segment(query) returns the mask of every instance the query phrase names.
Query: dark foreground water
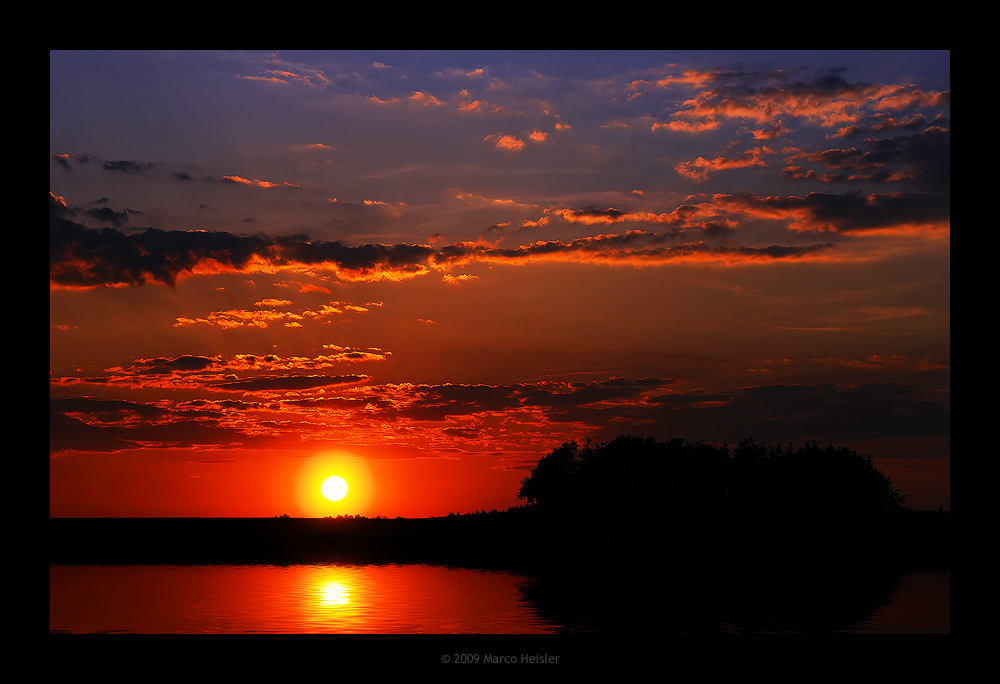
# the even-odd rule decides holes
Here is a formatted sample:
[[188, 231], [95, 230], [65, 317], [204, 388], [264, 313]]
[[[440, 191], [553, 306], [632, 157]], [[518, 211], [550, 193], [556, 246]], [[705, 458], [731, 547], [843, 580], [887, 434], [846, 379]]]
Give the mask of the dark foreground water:
[[178, 565], [50, 565], [50, 633], [238, 633], [533, 634], [579, 632], [611, 633], [635, 630], [666, 633], [769, 632], [950, 633], [950, 571], [828, 572], [819, 567], [811, 578], [800, 570], [784, 578], [778, 569], [757, 575], [732, 572], [685, 574], [658, 568], [621, 569], [590, 567], [538, 575], [422, 564]]

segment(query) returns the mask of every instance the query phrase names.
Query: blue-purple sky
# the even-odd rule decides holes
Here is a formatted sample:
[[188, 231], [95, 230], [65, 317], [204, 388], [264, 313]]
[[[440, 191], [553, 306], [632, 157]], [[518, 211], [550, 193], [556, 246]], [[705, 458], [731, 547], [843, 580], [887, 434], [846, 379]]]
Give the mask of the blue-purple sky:
[[915, 507], [950, 506], [950, 52], [291, 52], [54, 52], [50, 54], [50, 511], [54, 515], [318, 515], [289, 496], [303, 463], [334, 450], [364, 459], [377, 490], [365, 513], [418, 516], [512, 505], [519, 481], [543, 454], [567, 439], [609, 439], [624, 432], [731, 444], [753, 434], [759, 441], [835, 443], [871, 454]]

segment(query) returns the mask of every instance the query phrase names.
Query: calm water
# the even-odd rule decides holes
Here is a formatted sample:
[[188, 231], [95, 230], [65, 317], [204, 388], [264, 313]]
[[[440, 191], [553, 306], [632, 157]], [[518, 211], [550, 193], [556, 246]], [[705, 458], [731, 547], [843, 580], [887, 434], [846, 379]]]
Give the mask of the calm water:
[[[50, 565], [50, 632], [227, 633], [504, 633], [535, 634], [574, 631], [608, 631], [606, 625], [619, 623], [622, 615], [647, 621], [642, 630], [685, 631], [686, 617], [675, 612], [673, 624], [667, 617], [672, 609], [687, 611], [683, 603], [663, 602], [663, 586], [622, 595], [617, 601], [636, 606], [648, 593], [656, 611], [613, 612], [603, 623], [606, 609], [617, 606], [612, 586], [578, 585], [570, 592], [562, 584], [506, 572], [423, 565], [312, 565], [279, 566], [259, 565]], [[853, 616], [836, 618], [840, 625], [824, 623], [823, 631], [872, 632], [950, 632], [950, 572], [925, 572], [905, 574], [889, 581], [872, 605], [859, 605]], [[767, 614], [746, 616], [744, 611], [735, 620], [722, 614], [706, 631], [810, 631], [793, 625], [780, 626]]]
[[938, 571], [909, 572], [899, 578], [895, 587], [891, 592], [889, 601], [878, 609], [870, 619], [862, 621], [847, 631], [855, 633], [950, 633], [950, 572]]
[[54, 566], [50, 566], [50, 629], [77, 632], [126, 631], [148, 633], [232, 633], [237, 632], [300, 633], [543, 633], [555, 630], [536, 617], [518, 589], [527, 578], [502, 572], [469, 570], [427, 565], [243, 565], [229, 566], [114, 565]]

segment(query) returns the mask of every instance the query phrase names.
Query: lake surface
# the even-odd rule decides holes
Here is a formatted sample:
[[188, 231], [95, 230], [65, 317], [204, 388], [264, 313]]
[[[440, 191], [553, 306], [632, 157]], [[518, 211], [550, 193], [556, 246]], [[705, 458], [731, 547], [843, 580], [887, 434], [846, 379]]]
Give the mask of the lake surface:
[[908, 572], [899, 578], [888, 602], [876, 610], [872, 617], [857, 624], [846, 630], [855, 633], [883, 633], [906, 634], [931, 633], [950, 633], [950, 572], [942, 571]]
[[613, 574], [603, 571], [566, 581], [560, 577], [537, 577], [509, 572], [420, 564], [307, 564], [286, 565], [50, 565], [50, 632], [59, 633], [348, 633], [539, 634], [565, 632], [611, 632], [623, 628], [665, 632], [773, 632], [950, 633], [950, 571], [909, 572], [873, 580], [877, 586], [860, 590], [850, 583], [843, 590], [859, 598], [848, 606], [826, 580], [815, 583], [816, 597], [802, 593], [803, 582], [793, 583], [789, 597], [776, 595], [766, 588], [753, 593], [754, 603], [746, 601], [747, 588], [737, 587], [738, 599], [723, 589], [656, 579], [656, 575]]

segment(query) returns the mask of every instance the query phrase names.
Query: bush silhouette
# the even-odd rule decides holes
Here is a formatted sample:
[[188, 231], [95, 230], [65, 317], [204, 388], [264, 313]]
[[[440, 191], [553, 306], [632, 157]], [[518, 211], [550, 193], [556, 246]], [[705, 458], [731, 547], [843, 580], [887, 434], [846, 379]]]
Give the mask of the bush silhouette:
[[735, 448], [675, 439], [659, 442], [653, 438], [623, 435], [606, 443], [568, 441], [544, 456], [522, 483], [517, 496], [546, 514], [568, 516], [581, 520], [608, 519], [631, 519], [691, 530], [708, 528], [741, 532], [783, 528], [824, 527], [867, 522], [902, 508], [904, 497], [893, 488], [891, 480], [875, 467], [873, 461], [846, 447], [819, 447], [815, 442], [795, 448], [756, 442], [753, 438], [741, 440]]

